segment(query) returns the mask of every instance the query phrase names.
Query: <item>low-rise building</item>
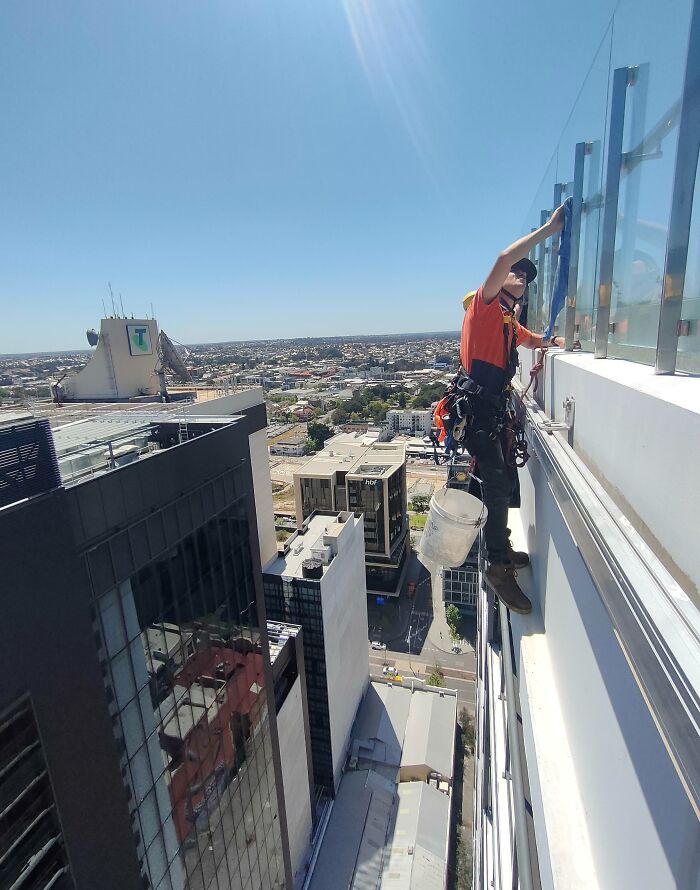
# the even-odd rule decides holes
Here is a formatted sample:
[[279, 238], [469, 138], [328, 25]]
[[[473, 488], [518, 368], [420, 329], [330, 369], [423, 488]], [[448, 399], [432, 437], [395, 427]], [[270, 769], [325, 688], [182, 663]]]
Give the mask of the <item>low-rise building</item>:
[[455, 691], [415, 684], [410, 688], [391, 683], [371, 682], [352, 731], [352, 746], [346, 769], [311, 879], [310, 890], [325, 890], [330, 887], [372, 887], [381, 890], [445, 890], [447, 879], [457, 703]]
[[349, 510], [364, 516], [364, 534], [367, 589], [391, 596], [398, 596], [407, 561], [409, 529], [407, 520], [406, 457], [403, 443], [384, 443], [375, 441], [368, 445], [362, 444], [362, 439], [351, 435], [339, 435], [326, 442], [325, 448], [309, 461], [294, 474], [295, 501], [297, 520], [299, 526], [315, 510]]
[[386, 419], [389, 431], [395, 434], [403, 434], [411, 436], [427, 436], [430, 432], [432, 424], [432, 412], [428, 409], [411, 410], [391, 409], [387, 411]]

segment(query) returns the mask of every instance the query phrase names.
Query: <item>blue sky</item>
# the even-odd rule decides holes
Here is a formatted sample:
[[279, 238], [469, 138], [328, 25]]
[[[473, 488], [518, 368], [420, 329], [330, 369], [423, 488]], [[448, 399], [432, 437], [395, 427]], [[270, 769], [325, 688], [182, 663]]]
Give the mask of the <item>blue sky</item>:
[[144, 315], [153, 302], [160, 325], [179, 342], [458, 329], [462, 293], [480, 283], [497, 252], [517, 235], [612, 11], [612, 0], [476, 3], [471, 0], [266, 0], [49, 2], [6, 0], [0, 7], [0, 302], [0, 353], [83, 347], [85, 328], [98, 325], [109, 280], [129, 314]]

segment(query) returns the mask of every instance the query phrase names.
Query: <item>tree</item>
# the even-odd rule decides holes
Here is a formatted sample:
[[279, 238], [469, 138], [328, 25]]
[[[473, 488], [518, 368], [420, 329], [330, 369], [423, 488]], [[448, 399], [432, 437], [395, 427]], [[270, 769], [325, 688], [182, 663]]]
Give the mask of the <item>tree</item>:
[[449, 604], [446, 608], [445, 615], [451, 638], [454, 644], [460, 637], [460, 634], [458, 628], [458, 624], [460, 620], [460, 616], [459, 609], [453, 604]]
[[367, 412], [372, 420], [377, 421], [383, 420], [389, 407], [388, 403], [379, 399], [370, 401], [367, 407]]
[[307, 431], [308, 438], [312, 442], [313, 446], [312, 450], [321, 450], [325, 441], [333, 435], [332, 429], [325, 424], [316, 422], [312, 422], [308, 424]]
[[475, 726], [466, 707], [462, 707], [459, 712], [458, 720], [463, 736], [463, 741], [466, 752], [473, 755], [475, 746]]
[[412, 408], [428, 408], [434, 402], [442, 398], [445, 391], [445, 384], [438, 382], [421, 386], [418, 392], [413, 398], [412, 403]]
[[427, 685], [430, 685], [438, 687], [444, 687], [444, 676], [440, 664], [436, 661], [426, 681]]
[[402, 410], [406, 408], [407, 402], [407, 398], [406, 393], [402, 391], [399, 393], [398, 400], [398, 407]]
[[348, 422], [350, 415], [350, 413], [345, 406], [339, 405], [333, 412], [331, 416], [333, 423], [337, 425], [344, 424]]
[[410, 503], [410, 506], [413, 511], [417, 513], [422, 513], [426, 512], [429, 506], [429, 498], [426, 496], [422, 496], [418, 495], [414, 496]]

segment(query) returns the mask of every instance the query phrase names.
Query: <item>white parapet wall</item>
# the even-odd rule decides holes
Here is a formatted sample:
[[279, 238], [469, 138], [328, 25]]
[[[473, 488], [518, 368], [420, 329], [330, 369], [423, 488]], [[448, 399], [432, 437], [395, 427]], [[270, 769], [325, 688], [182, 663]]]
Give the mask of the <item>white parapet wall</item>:
[[[573, 450], [593, 472], [635, 528], [688, 594], [694, 596], [700, 589], [700, 562], [697, 558], [698, 503], [697, 494], [700, 489], [700, 463], [697, 458], [700, 435], [700, 385], [694, 377], [655, 375], [653, 367], [616, 359], [596, 360], [591, 353], [567, 353], [557, 350], [548, 354], [538, 387], [538, 400], [551, 420], [563, 422], [567, 416], [564, 401], [573, 399]], [[520, 348], [521, 379], [527, 383], [534, 356], [532, 351]]]

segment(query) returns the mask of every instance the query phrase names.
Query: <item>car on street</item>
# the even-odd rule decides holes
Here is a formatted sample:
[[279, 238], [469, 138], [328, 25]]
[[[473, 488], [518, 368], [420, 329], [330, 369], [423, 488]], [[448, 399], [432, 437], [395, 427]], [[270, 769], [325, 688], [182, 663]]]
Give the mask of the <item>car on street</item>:
[[386, 644], [376, 640], [372, 640], [370, 644], [371, 648], [375, 650], [386, 650]]
[[383, 675], [388, 676], [395, 676], [397, 673], [397, 669], [394, 667], [389, 666], [385, 666], [382, 671]]
[[457, 654], [459, 654], [461, 651], [460, 647], [457, 645], [453, 645], [451, 649], [452, 653]]

